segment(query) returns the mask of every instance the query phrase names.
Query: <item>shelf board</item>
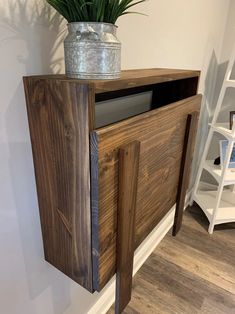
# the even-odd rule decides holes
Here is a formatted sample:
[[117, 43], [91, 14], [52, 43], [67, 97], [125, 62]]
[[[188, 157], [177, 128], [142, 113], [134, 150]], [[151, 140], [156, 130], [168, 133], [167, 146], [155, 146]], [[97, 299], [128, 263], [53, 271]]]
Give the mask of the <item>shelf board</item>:
[[114, 91], [119, 91], [123, 89], [135, 88], [135, 87], [151, 85], [167, 82], [170, 82], [183, 79], [188, 79], [192, 78], [198, 79], [200, 75], [200, 71], [184, 70], [172, 69], [154, 68], [156, 69], [143, 69], [125, 70], [121, 72], [121, 76], [119, 79], [111, 80], [88, 80], [68, 79], [65, 75], [61, 74], [57, 75], [45, 75], [29, 76], [30, 79], [50, 80], [69, 81], [82, 84], [91, 84], [96, 94], [104, 93]]
[[235, 85], [235, 80], [230, 80], [232, 79], [226, 81], [226, 86], [229, 87], [233, 87], [234, 89]]
[[[222, 179], [222, 170], [220, 165], [214, 165], [214, 160], [207, 160], [203, 168], [207, 171], [215, 178], [218, 183], [220, 183]], [[224, 183], [224, 185], [230, 185], [235, 184], [235, 169], [232, 168], [228, 168], [226, 172]]]
[[[229, 190], [225, 190], [222, 195], [221, 201], [220, 203], [220, 207], [217, 213], [217, 218], [216, 216], [215, 224], [221, 224], [223, 223], [235, 221], [235, 193]], [[214, 210], [216, 205], [216, 201], [217, 191], [198, 191], [198, 192], [194, 197], [195, 202], [199, 205], [206, 215], [209, 221], [210, 222], [211, 222]]]
[[217, 123], [213, 125], [210, 123], [209, 125], [217, 132], [223, 135], [228, 139], [233, 140], [235, 140], [235, 134], [232, 133], [232, 130], [229, 129], [229, 123]]

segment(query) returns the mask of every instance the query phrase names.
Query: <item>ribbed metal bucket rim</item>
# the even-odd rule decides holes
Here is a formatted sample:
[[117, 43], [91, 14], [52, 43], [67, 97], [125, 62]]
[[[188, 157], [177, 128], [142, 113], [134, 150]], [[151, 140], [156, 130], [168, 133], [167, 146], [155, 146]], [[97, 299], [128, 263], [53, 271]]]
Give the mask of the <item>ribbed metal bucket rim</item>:
[[85, 21], [87, 22], [73, 22], [67, 23], [67, 26], [73, 24], [102, 24], [106, 25], [113, 26], [116, 28], [118, 28], [118, 26], [114, 24], [110, 23], [102, 22], [89, 22]]

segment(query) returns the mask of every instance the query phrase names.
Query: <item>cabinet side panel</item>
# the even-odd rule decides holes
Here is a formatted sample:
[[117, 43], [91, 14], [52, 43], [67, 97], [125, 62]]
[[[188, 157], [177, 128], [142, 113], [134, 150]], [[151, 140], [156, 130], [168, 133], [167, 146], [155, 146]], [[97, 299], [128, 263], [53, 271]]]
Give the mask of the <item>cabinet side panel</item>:
[[93, 272], [93, 286], [94, 290], [99, 290], [99, 258], [100, 254], [99, 247], [99, 217], [98, 206], [99, 198], [98, 200], [99, 194], [99, 186], [98, 179], [99, 175], [98, 170], [99, 172], [98, 163], [98, 140], [96, 132], [91, 132], [90, 137], [91, 171], [91, 200], [92, 222], [92, 250]]
[[45, 259], [68, 276], [87, 289], [92, 292], [91, 240], [90, 193], [89, 146], [88, 85], [65, 81], [30, 78], [24, 78], [25, 91], [34, 161], [37, 188], [44, 247]]

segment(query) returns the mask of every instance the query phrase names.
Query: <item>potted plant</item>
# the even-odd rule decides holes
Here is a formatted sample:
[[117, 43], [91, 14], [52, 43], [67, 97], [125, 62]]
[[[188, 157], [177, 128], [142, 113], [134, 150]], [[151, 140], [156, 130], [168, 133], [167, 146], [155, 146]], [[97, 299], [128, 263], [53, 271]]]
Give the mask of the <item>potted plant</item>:
[[133, 13], [128, 11], [128, 9], [146, 0], [62, 0], [47, 0], [47, 2], [57, 10], [68, 22], [68, 35], [64, 41], [65, 57], [65, 63], [66, 75], [71, 78], [90, 79], [114, 79], [120, 77], [121, 69], [121, 44], [116, 36], [117, 27], [115, 24], [118, 18], [124, 14]]

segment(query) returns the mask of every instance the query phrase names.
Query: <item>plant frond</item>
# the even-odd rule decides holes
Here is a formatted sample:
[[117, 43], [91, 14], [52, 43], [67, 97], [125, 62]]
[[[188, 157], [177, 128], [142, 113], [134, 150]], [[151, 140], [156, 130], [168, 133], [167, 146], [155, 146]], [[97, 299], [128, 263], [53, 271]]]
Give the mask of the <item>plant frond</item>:
[[51, 6], [69, 22], [102, 22], [115, 24], [118, 18], [123, 15], [128, 14], [137, 13], [139, 12], [134, 12], [126, 11], [130, 8], [140, 3], [147, 1], [148, 0], [86, 0], [46, 0]]

